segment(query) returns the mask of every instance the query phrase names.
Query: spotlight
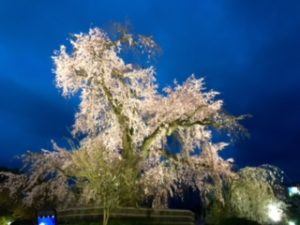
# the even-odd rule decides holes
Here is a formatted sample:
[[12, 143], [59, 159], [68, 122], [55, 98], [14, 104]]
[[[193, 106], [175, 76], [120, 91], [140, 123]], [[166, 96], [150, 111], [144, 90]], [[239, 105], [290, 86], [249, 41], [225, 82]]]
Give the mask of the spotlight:
[[290, 197], [296, 195], [300, 195], [300, 191], [298, 187], [294, 186], [290, 187], [288, 187], [288, 193]]
[[273, 222], [277, 222], [281, 221], [283, 212], [281, 208], [280, 209], [279, 204], [271, 203], [267, 206], [268, 210], [268, 216]]

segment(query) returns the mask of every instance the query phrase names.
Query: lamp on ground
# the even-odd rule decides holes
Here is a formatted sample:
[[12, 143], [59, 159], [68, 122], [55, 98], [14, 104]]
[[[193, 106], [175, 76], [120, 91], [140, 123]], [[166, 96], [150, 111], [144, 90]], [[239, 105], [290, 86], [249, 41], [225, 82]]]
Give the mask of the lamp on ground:
[[44, 211], [39, 211], [37, 216], [38, 224], [39, 225], [57, 225], [56, 212], [55, 210], [42, 210]]

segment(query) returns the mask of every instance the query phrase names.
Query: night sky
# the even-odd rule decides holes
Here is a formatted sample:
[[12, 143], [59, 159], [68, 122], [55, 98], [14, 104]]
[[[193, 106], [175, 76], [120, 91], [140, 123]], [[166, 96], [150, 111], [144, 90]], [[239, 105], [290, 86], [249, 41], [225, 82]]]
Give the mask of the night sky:
[[160, 87], [171, 84], [176, 77], [180, 83], [193, 73], [200, 77], [205, 77], [207, 87], [221, 92], [220, 98], [224, 99], [226, 110], [234, 115], [252, 114], [253, 118], [249, 119], [243, 123], [252, 136], [248, 139], [240, 139], [225, 155], [234, 157], [238, 166], [256, 166], [267, 163], [281, 167], [292, 181], [300, 181], [300, 99], [300, 1], [264, 0], [255, 1], [251, 0], [184, 0], [180, 1], [170, 0], [128, 0], [86, 1], [6, 0], [0, 0], [0, 165], [12, 167], [19, 165], [13, 156], [22, 154], [28, 150], [37, 151], [43, 148], [50, 148], [52, 139], [60, 143], [70, 136], [70, 132], [79, 99], [64, 99], [55, 87], [51, 56], [54, 50], [67, 43], [67, 39], [71, 33], [87, 32], [89, 28], [96, 26], [108, 29], [112, 22], [130, 21], [134, 32], [153, 36], [163, 50], [156, 63], [158, 80]]

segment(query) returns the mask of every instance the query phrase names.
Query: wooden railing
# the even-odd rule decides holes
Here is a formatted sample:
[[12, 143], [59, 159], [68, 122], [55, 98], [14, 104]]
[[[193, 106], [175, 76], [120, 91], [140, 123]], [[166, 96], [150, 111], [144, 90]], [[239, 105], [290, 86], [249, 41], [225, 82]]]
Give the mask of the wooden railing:
[[[195, 225], [195, 217], [194, 213], [188, 210], [158, 209], [131, 208], [130, 208], [119, 208], [111, 211], [110, 216], [110, 220], [112, 224], [141, 225]], [[102, 218], [102, 208], [69, 208], [71, 209], [58, 210], [57, 214], [58, 220], [58, 224], [74, 225], [89, 224], [101, 224]]]

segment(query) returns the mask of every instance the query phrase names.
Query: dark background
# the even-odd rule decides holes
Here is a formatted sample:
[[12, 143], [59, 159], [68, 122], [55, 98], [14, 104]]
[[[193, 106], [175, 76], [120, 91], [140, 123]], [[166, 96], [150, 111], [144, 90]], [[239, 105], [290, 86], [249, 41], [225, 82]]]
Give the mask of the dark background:
[[299, 157], [300, 131], [300, 62], [300, 1], [256, 0], [184, 0], [180, 1], [170, 0], [95, 1], [87, 1], [0, 0], [0, 165], [14, 167], [20, 165], [13, 157], [29, 150], [37, 151], [43, 148], [51, 148], [50, 139], [61, 142], [70, 136], [69, 132], [73, 122], [73, 116], [76, 111], [78, 99], [65, 100], [55, 87], [51, 55], [62, 44], [66, 44], [70, 33], [87, 32], [89, 28], [97, 26], [107, 29], [112, 22], [122, 22], [130, 20], [135, 32], [153, 36], [164, 51], [156, 63], [158, 80], [160, 87], [171, 84], [175, 78], [180, 82], [184, 81], [190, 74], [195, 73], [197, 77], [205, 77], [207, 87], [221, 92], [220, 98], [224, 99], [226, 110], [236, 115], [251, 113], [254, 117], [244, 122], [250, 133], [252, 138], [240, 140], [225, 153], [226, 157], [234, 157], [238, 166], [257, 165], [268, 163], [280, 166], [292, 181], [300, 181]]

